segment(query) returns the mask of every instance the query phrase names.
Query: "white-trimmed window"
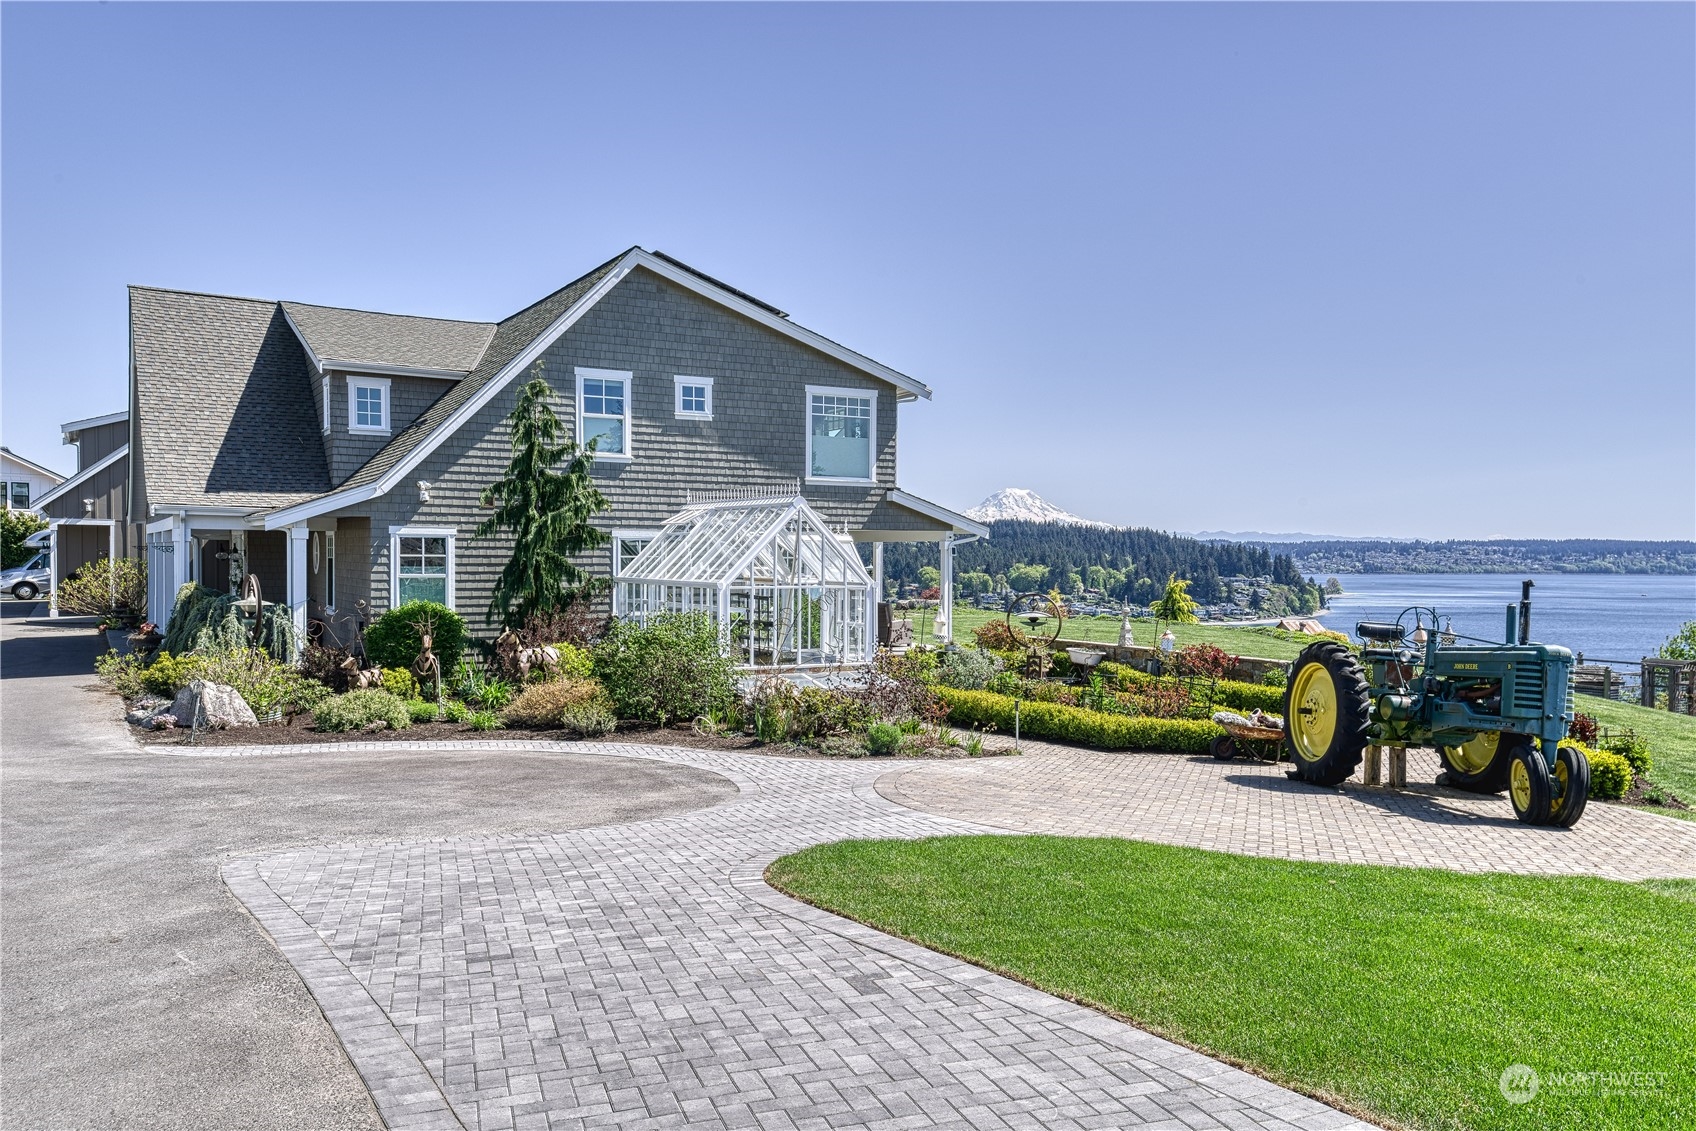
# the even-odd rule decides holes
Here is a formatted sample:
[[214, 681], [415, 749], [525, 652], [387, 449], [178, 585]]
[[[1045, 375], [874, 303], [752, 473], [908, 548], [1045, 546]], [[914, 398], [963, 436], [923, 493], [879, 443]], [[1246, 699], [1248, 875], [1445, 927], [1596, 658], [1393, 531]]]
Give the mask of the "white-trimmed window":
[[391, 526], [391, 609], [413, 600], [429, 600], [454, 608], [454, 530]]
[[813, 481], [874, 483], [876, 441], [876, 392], [871, 390], [808, 386], [807, 457], [807, 480]]
[[579, 367], [577, 371], [577, 430], [579, 443], [586, 446], [593, 440], [596, 444], [596, 458], [631, 459], [631, 372]]
[[675, 377], [675, 414], [678, 418], [711, 420], [713, 413], [713, 379], [680, 375]]
[[349, 431], [353, 433], [386, 434], [390, 431], [390, 382], [388, 378], [350, 375], [347, 379], [349, 399], [348, 418]]

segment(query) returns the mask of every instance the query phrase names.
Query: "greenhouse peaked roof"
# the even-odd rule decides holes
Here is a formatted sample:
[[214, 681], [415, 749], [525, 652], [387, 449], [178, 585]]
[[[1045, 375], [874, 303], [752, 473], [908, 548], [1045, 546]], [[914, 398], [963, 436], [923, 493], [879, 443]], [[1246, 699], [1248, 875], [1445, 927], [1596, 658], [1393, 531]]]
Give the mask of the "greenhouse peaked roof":
[[617, 581], [702, 585], [745, 583], [800, 586], [835, 585], [867, 586], [873, 583], [856, 550], [845, 538], [834, 533], [802, 496], [724, 501], [691, 505], [666, 522], [660, 533], [622, 570]]

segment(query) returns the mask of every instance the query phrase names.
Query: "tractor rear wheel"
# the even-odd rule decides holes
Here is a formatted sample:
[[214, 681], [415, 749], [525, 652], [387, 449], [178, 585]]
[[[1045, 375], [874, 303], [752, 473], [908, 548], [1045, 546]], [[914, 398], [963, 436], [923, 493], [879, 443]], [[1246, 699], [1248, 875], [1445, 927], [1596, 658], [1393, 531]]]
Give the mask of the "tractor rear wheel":
[[1447, 776], [1443, 783], [1457, 789], [1483, 793], [1500, 793], [1508, 787], [1509, 766], [1512, 743], [1499, 732], [1481, 732], [1459, 747], [1439, 746], [1438, 751]]
[[1553, 777], [1554, 797], [1551, 807], [1551, 823], [1562, 828], [1569, 828], [1576, 824], [1585, 809], [1589, 793], [1590, 773], [1587, 758], [1583, 751], [1570, 746], [1561, 746], [1558, 751]]
[[1349, 649], [1327, 640], [1307, 647], [1293, 664], [1285, 695], [1286, 745], [1297, 776], [1316, 785], [1337, 786], [1358, 768], [1367, 738], [1370, 710], [1368, 684], [1359, 663]]
[[1508, 792], [1516, 816], [1521, 822], [1532, 825], [1545, 825], [1551, 822], [1554, 789], [1551, 775], [1541, 752], [1532, 740], [1523, 736], [1514, 736], [1511, 743]]

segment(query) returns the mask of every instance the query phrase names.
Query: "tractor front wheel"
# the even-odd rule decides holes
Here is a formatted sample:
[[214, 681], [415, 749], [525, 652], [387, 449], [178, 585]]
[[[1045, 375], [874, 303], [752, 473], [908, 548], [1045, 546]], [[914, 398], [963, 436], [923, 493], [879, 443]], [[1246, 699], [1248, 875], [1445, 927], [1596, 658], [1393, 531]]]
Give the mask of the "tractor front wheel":
[[1349, 649], [1327, 640], [1307, 647], [1293, 664], [1285, 695], [1286, 745], [1297, 776], [1316, 785], [1337, 786], [1358, 768], [1367, 738], [1370, 710], [1368, 685], [1359, 663]]
[[1447, 776], [1443, 783], [1457, 789], [1482, 793], [1499, 793], [1508, 787], [1512, 744], [1500, 732], [1481, 732], [1459, 747], [1440, 746], [1438, 750]]
[[1570, 746], [1561, 746], [1557, 753], [1553, 784], [1555, 795], [1551, 807], [1551, 823], [1562, 828], [1569, 828], [1576, 824], [1585, 809], [1589, 793], [1590, 773], [1587, 758], [1583, 751]]
[[1552, 777], [1542, 754], [1531, 739], [1517, 735], [1511, 742], [1509, 770], [1509, 796], [1516, 816], [1521, 822], [1532, 825], [1550, 824], [1553, 814], [1554, 788]]

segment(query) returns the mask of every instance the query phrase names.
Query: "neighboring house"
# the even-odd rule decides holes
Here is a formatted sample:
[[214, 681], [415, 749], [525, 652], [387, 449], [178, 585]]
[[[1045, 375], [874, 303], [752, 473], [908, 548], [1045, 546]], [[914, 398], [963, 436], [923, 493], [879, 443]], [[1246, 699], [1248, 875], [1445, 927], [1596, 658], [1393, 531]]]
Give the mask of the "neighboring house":
[[[346, 622], [416, 596], [442, 600], [483, 633], [493, 582], [511, 553], [510, 541], [471, 537], [488, 512], [478, 500], [511, 456], [506, 420], [522, 382], [541, 369], [575, 438], [598, 438], [595, 480], [611, 506], [597, 520], [614, 538], [584, 566], [602, 577], [620, 577], [669, 520], [699, 524], [714, 501], [765, 500], [771, 536], [734, 566], [746, 584], [716, 577], [711, 612], [759, 617], [774, 601], [757, 575], [782, 526], [793, 538], [779, 553], [794, 591], [776, 601], [819, 613], [815, 580], [794, 569], [794, 555], [829, 571], [828, 586], [876, 599], [883, 541], [936, 540], [948, 589], [954, 540], [986, 536], [981, 524], [900, 490], [896, 482], [897, 404], [931, 396], [926, 385], [791, 322], [783, 312], [660, 254], [633, 248], [499, 323], [466, 322], [139, 287], [131, 287], [132, 520], [146, 524], [151, 620], [164, 621], [177, 587], [191, 578], [224, 590], [253, 572], [267, 599], [288, 601], [302, 627], [315, 620], [346, 640]], [[616, 591], [643, 595], [639, 613], [696, 602], [656, 584]], [[857, 576], [834, 546], [847, 545]], [[854, 544], [869, 545], [869, 571]]]
[[63, 443], [77, 448], [77, 472], [37, 499], [37, 508], [49, 523], [54, 582], [49, 615], [58, 616], [57, 585], [86, 563], [105, 557], [132, 557], [141, 554], [141, 525], [129, 521], [129, 412], [121, 411], [66, 423], [61, 427]]
[[64, 476], [15, 454], [8, 447], [0, 447], [0, 491], [4, 491], [4, 505], [6, 510], [31, 510], [37, 507], [37, 500], [64, 480]]

